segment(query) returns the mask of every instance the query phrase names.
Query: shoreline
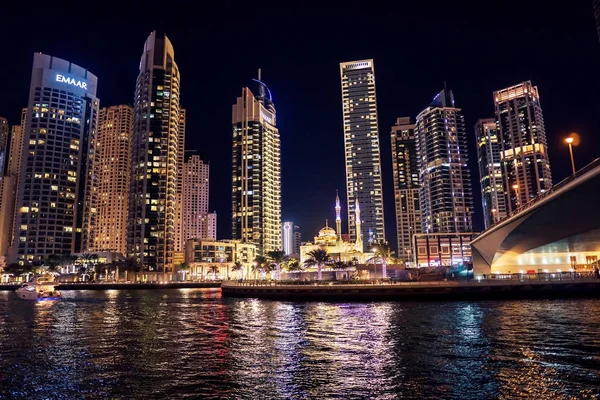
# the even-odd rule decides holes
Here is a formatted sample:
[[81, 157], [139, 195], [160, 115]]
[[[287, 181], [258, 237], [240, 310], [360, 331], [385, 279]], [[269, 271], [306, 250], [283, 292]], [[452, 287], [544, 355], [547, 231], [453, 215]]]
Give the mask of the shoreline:
[[555, 281], [527, 281], [523, 282], [515, 281], [475, 281], [465, 282], [461, 281], [421, 282], [406, 282], [390, 284], [308, 284], [304, 285], [284, 284], [260, 284], [256, 285], [225, 282], [221, 288], [223, 297], [241, 297], [280, 300], [307, 300], [332, 301], [361, 300], [367, 301], [376, 300], [420, 301], [437, 300], [451, 301], [456, 300], [477, 300], [530, 299], [540, 298], [551, 299], [576, 298], [600, 298], [600, 279], [591, 279]]
[[[81, 290], [130, 290], [165, 289], [203, 288], [221, 288], [221, 282], [178, 282], [160, 283], [156, 282], [146, 283], [116, 283], [61, 283], [55, 286], [58, 291]], [[17, 284], [0, 284], [0, 291], [9, 291], [16, 290], [22, 283]]]

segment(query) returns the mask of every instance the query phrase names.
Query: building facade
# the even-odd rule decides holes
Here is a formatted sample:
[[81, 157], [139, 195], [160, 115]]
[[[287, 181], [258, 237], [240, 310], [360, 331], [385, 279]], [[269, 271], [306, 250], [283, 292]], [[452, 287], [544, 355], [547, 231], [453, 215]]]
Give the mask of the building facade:
[[414, 235], [415, 260], [415, 264], [418, 268], [429, 267], [463, 267], [473, 263], [470, 241], [474, 238], [474, 234], [466, 232], [453, 234], [439, 233], [425, 233]]
[[484, 224], [486, 229], [507, 215], [506, 199], [503, 184], [501, 162], [500, 163], [501, 145], [495, 119], [479, 119], [474, 127], [476, 142], [478, 164], [482, 201]]
[[282, 222], [282, 229], [281, 233], [282, 235], [282, 244], [283, 244], [282, 248], [286, 255], [290, 256], [290, 255], [294, 254], [294, 244], [295, 236], [294, 227], [295, 227], [294, 223], [290, 221]]
[[6, 175], [6, 170], [8, 162], [7, 161], [7, 155], [8, 151], [9, 139], [10, 127], [7, 119], [0, 116], [0, 176]]
[[[190, 273], [193, 279], [221, 279], [246, 278], [250, 277], [252, 266], [257, 255], [257, 250], [255, 245], [251, 243], [245, 243], [235, 240], [223, 240], [219, 241], [204, 239], [192, 239], [185, 242], [185, 261], [190, 267]], [[242, 263], [242, 270], [238, 271], [233, 270], [234, 264], [238, 262]]]
[[467, 165], [468, 156], [467, 139], [463, 115], [460, 108], [456, 108], [452, 92], [445, 89], [436, 95], [431, 104], [427, 107], [417, 116], [415, 128], [415, 137], [419, 171], [421, 216], [422, 222], [422, 229], [424, 233], [447, 233], [472, 232], [472, 214], [473, 200], [469, 169]]
[[176, 237], [175, 228], [178, 156], [180, 131], [180, 73], [174, 58], [173, 46], [167, 37], [158, 37], [154, 31], [146, 40], [140, 64], [140, 71], [136, 85], [134, 104], [134, 123], [132, 145], [132, 164], [130, 184], [127, 243], [127, 255], [136, 258], [150, 271], [166, 273], [173, 272], [173, 255]]
[[183, 171], [183, 236], [184, 244], [188, 239], [200, 238], [204, 239], [209, 238], [215, 240], [217, 235], [208, 236], [208, 229], [210, 222], [208, 217], [209, 181], [209, 176], [210, 168], [208, 163], [202, 160], [200, 156], [196, 154], [191, 154], [184, 164]]
[[95, 145], [95, 157], [92, 167], [92, 190], [88, 191], [89, 210], [84, 217], [83, 236], [83, 252], [115, 252], [126, 255], [127, 233], [127, 218], [129, 194], [131, 163], [131, 141], [133, 133], [133, 121], [134, 109], [128, 105], [118, 105], [99, 109], [98, 126]]
[[259, 73], [257, 97], [249, 88], [243, 87], [241, 95], [233, 106], [232, 113], [233, 135], [232, 184], [232, 238], [256, 245], [258, 254], [263, 255], [272, 250], [281, 250], [281, 161], [279, 132], [276, 126], [276, 112], [269, 89], [260, 80], [260, 71]]
[[16, 201], [17, 207], [14, 230], [14, 242], [9, 255], [9, 260], [29, 263], [41, 261], [53, 254], [69, 254], [80, 250], [82, 241], [82, 226], [83, 216], [86, 211], [85, 192], [90, 189], [88, 179], [90, 172], [88, 167], [93, 161], [99, 102], [96, 96], [97, 78], [84, 68], [55, 57], [36, 53], [34, 57], [25, 131], [23, 135], [23, 145]]
[[552, 185], [552, 180], [545, 129], [538, 89], [529, 81], [494, 92], [494, 97], [496, 118], [501, 144], [500, 159], [508, 213], [525, 204], [542, 193], [551, 189]]
[[182, 252], [186, 240], [184, 230], [185, 230], [184, 211], [184, 179], [185, 151], [185, 141], [186, 119], [186, 110], [182, 108], [180, 110], [179, 133], [177, 155], [177, 184], [176, 191], [175, 214], [175, 244], [174, 248], [176, 252]]
[[391, 129], [391, 138], [392, 160], [394, 182], [398, 253], [398, 257], [406, 262], [413, 259], [414, 254], [412, 238], [414, 234], [422, 232], [421, 225], [421, 214], [419, 196], [420, 189], [418, 163], [414, 130], [415, 126], [408, 117], [397, 118], [396, 124]]
[[385, 241], [384, 217], [377, 110], [374, 67], [373, 59], [340, 63], [345, 153], [347, 196], [349, 229], [352, 241], [356, 240], [355, 204], [360, 203], [362, 220], [360, 235], [362, 235], [365, 248], [373, 241]]

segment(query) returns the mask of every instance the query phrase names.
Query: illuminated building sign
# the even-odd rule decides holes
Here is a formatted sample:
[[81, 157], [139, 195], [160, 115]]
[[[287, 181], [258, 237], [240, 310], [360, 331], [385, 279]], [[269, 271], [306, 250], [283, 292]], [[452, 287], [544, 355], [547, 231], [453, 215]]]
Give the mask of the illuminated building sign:
[[57, 74], [56, 76], [56, 80], [57, 82], [66, 83], [79, 87], [83, 89], [87, 90], [87, 83], [79, 80], [75, 80], [74, 78], [63, 76], [65, 75]]
[[270, 124], [273, 124], [272, 119], [273, 118], [267, 115], [262, 111], [260, 113], [263, 120], [264, 120]]

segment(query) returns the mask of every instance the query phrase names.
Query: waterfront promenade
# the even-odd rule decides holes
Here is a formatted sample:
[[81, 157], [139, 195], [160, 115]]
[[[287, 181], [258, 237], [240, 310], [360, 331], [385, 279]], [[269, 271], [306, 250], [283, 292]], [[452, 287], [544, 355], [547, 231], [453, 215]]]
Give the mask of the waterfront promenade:
[[468, 281], [396, 282], [373, 282], [355, 283], [351, 281], [321, 282], [287, 282], [283, 283], [267, 282], [236, 282], [232, 281], [224, 282], [222, 286], [222, 296], [241, 297], [250, 297], [286, 300], [294, 299], [309, 300], [453, 300], [480, 299], [548, 298], [600, 297], [600, 279], [567, 277], [553, 278], [545, 279], [475, 279]]
[[[123, 282], [92, 283], [84, 282], [61, 283], [56, 286], [57, 289], [62, 291], [71, 290], [136, 290], [159, 289], [203, 288], [221, 288], [221, 281], [209, 282], [198, 282], [184, 281], [182, 282], [163, 282], [165, 283], [153, 282], [127, 283]], [[0, 290], [16, 290], [22, 283], [12, 283], [10, 284], [0, 284]]]

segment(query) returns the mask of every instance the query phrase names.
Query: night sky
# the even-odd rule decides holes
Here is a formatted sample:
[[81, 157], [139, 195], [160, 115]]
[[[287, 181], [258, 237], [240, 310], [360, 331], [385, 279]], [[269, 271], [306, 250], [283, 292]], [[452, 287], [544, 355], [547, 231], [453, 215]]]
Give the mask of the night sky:
[[454, 91], [457, 106], [463, 109], [468, 129], [470, 162], [475, 194], [475, 230], [483, 229], [472, 124], [479, 118], [493, 117], [492, 91], [530, 79], [539, 88], [549, 145], [554, 184], [570, 173], [568, 150], [562, 141], [571, 130], [581, 134], [581, 145], [574, 150], [578, 169], [600, 155], [599, 69], [600, 51], [591, 1], [547, 2], [487, 2], [462, 8], [457, 4], [426, 2], [417, 6], [376, 7], [373, 2], [348, 1], [343, 11], [317, 8], [259, 9], [232, 2], [217, 3], [210, 9], [160, 6], [143, 2], [146, 12], [156, 10], [154, 15], [133, 12], [123, 5], [110, 8], [122, 15], [102, 15], [101, 6], [106, 3], [93, 2], [94, 10], [81, 9], [82, 1], [57, 8], [55, 3], [41, 8], [30, 6], [29, 15], [4, 9], [0, 29], [0, 115], [8, 118], [11, 124], [18, 123], [21, 107], [26, 106], [33, 53], [40, 52], [63, 58], [88, 69], [98, 77], [100, 106], [131, 103], [144, 42], [152, 30], [167, 34], [173, 44], [182, 79], [181, 105], [188, 110], [186, 149], [196, 149], [211, 162], [210, 208], [218, 213], [218, 238], [230, 238], [231, 186], [231, 107], [243, 86], [250, 85], [260, 66], [263, 79], [273, 92], [282, 144], [282, 188], [283, 218], [300, 225], [304, 241], [314, 236], [326, 218], [333, 221], [335, 190], [339, 189], [343, 207], [344, 232], [346, 228], [345, 181], [339, 62], [373, 57], [375, 62], [387, 238], [396, 246], [390, 140], [390, 129], [397, 117], [408, 116], [414, 119], [445, 83]]

